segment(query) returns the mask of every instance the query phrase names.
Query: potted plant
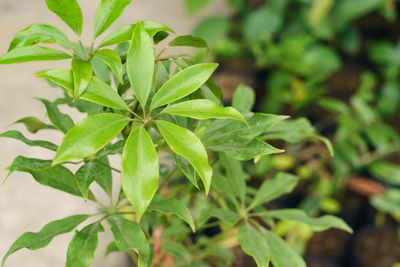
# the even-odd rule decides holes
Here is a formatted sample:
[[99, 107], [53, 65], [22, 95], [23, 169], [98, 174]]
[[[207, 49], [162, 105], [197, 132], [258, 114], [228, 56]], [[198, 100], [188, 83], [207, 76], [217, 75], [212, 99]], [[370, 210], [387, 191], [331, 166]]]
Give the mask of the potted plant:
[[[284, 152], [266, 143], [268, 133], [285, 136], [286, 128], [277, 126], [286, 116], [250, 112], [252, 100], [244, 88], [237, 90], [234, 107], [223, 107], [221, 90], [210, 78], [217, 67], [216, 63], [198, 63], [186, 55], [165, 56], [164, 52], [171, 46], [189, 46], [208, 49], [205, 40], [187, 35], [174, 37], [163, 49], [154, 52], [158, 44], [174, 33], [172, 29], [158, 22], [147, 20], [118, 28], [97, 42], [104, 31], [119, 17], [131, 0], [102, 0], [97, 9], [92, 43], [88, 47], [80, 41], [82, 25], [82, 13], [77, 0], [46, 0], [48, 8], [63, 20], [77, 36], [78, 42], [71, 42], [65, 34], [54, 26], [43, 24], [34, 24], [18, 33], [12, 41], [8, 52], [0, 58], [0, 64], [6, 64], [47, 60], [69, 60], [70, 64], [68, 69], [51, 69], [40, 72], [37, 76], [62, 89], [65, 97], [51, 101], [40, 97], [51, 124], [47, 124], [31, 118], [21, 120], [32, 133], [45, 128], [51, 128], [62, 132], [65, 136], [59, 145], [43, 140], [29, 140], [19, 131], [7, 131], [0, 136], [19, 140], [30, 146], [42, 147], [55, 152], [54, 159], [41, 159], [18, 156], [9, 167], [9, 175], [16, 171], [29, 173], [39, 183], [98, 204], [99, 212], [92, 214], [78, 214], [50, 222], [37, 233], [26, 232], [11, 245], [2, 262], [3, 267], [10, 255], [22, 248], [34, 250], [47, 246], [55, 236], [75, 230], [79, 227], [68, 246], [65, 266], [90, 266], [98, 243], [98, 233], [110, 229], [115, 240], [107, 247], [106, 254], [116, 251], [126, 251], [138, 266], [225, 266], [232, 261], [231, 245], [239, 244], [245, 253], [253, 257], [258, 266], [268, 266], [270, 261], [275, 266], [305, 266], [302, 257], [274, 232], [275, 220], [290, 220], [304, 224], [314, 231], [322, 231], [331, 227], [352, 231], [341, 219], [329, 215], [314, 219], [298, 209], [267, 210], [265, 204], [293, 190], [299, 179], [290, 173], [274, 173], [257, 188], [246, 184], [247, 174], [242, 162], [257, 161], [261, 156]], [[59, 105], [68, 105], [86, 115], [75, 125], [70, 116], [59, 111]], [[102, 203], [89, 188], [96, 182], [109, 197], [109, 204]], [[110, 166], [108, 156], [121, 154], [121, 168]], [[112, 195], [112, 179], [121, 179], [121, 186], [118, 197]]]

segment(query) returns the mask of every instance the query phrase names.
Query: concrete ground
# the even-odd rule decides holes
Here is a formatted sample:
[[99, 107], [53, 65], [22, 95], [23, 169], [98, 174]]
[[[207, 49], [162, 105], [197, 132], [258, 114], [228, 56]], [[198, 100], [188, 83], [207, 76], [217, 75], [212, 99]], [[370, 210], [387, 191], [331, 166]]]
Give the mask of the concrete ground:
[[[0, 188], [0, 256], [2, 257], [17, 237], [27, 231], [39, 231], [47, 222], [78, 213], [88, 213], [97, 211], [95, 206], [80, 199], [38, 184], [29, 174], [21, 173], [15, 173], [8, 180], [4, 186]], [[59, 90], [49, 87], [45, 82], [34, 77], [35, 72], [43, 69], [68, 67], [67, 61], [61, 62], [28, 63], [9, 65], [0, 65], [0, 132], [12, 129], [21, 130], [28, 138], [49, 140], [59, 144], [63, 136], [55, 131], [42, 131], [35, 135], [28, 133], [23, 127], [9, 124], [21, 118], [27, 116], [35, 116], [47, 122], [44, 107], [32, 97], [43, 97], [54, 100], [59, 94]], [[218, 14], [228, 11], [222, 0], [216, 2], [199, 15], [193, 16], [184, 15], [183, 0], [133, 0], [125, 13], [112, 28], [135, 22], [138, 20], [151, 19], [159, 21], [169, 26], [179, 34], [188, 34], [199, 19], [209, 14]], [[71, 32], [54, 14], [48, 11], [44, 0], [0, 0], [0, 54], [5, 53], [9, 44], [16, 32], [34, 23], [40, 22], [52, 24], [68, 32]], [[10, 256], [7, 262], [6, 267], [48, 267], [63, 266], [65, 262], [65, 255], [72, 232], [55, 238], [48, 247], [35, 251], [23, 249]], [[17, 155], [22, 155], [35, 158], [51, 159], [54, 155], [41, 148], [31, 148], [17, 141], [3, 138], [0, 142], [0, 167], [7, 167]], [[119, 266], [126, 266], [127, 260], [123, 253], [115, 253], [104, 259], [103, 254], [104, 248], [112, 239], [110, 232], [100, 234], [99, 248], [92, 266], [106, 267]], [[100, 0], [80, 0], [86, 23], [84, 27], [83, 39], [87, 44], [92, 32], [95, 7]], [[1, 169], [0, 174], [1, 180], [5, 177], [7, 172]], [[113, 158], [112, 165], [119, 166], [118, 158]], [[120, 177], [114, 177], [117, 186]], [[79, 118], [76, 113], [74, 119], [76, 123]], [[74, 35], [70, 34], [71, 40]]]

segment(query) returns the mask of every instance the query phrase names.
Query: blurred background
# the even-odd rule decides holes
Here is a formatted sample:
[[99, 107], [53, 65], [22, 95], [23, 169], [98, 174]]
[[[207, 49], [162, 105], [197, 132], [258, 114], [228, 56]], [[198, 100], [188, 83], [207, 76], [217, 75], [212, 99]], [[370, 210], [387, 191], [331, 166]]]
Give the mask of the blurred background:
[[[395, 0], [135, 0], [112, 28], [145, 19], [157, 20], [169, 26], [181, 35], [190, 34], [204, 38], [211, 48], [210, 52], [194, 50], [197, 59], [212, 60], [221, 63], [214, 80], [224, 89], [225, 102], [229, 104], [234, 90], [241, 85], [250, 87], [255, 93], [255, 111], [290, 115], [296, 123], [292, 131], [285, 137], [286, 143], [274, 144], [287, 150], [286, 154], [262, 157], [252, 173], [252, 185], [260, 184], [265, 174], [272, 170], [288, 171], [297, 174], [302, 180], [295, 193], [275, 203], [281, 208], [300, 207], [310, 214], [333, 214], [342, 218], [355, 230], [354, 236], [333, 229], [313, 235], [306, 229], [288, 222], [279, 225], [278, 230], [292, 246], [305, 255], [309, 267], [400, 267], [400, 123], [400, 89], [399, 85], [400, 57], [400, 2]], [[0, 255], [4, 254], [10, 245], [19, 235], [27, 230], [37, 231], [48, 221], [70, 214], [95, 209], [90, 204], [39, 185], [27, 174], [15, 173], [0, 190]], [[46, 120], [43, 105], [32, 98], [45, 95], [55, 98], [60, 94], [43, 81], [34, 78], [34, 72], [52, 67], [62, 67], [63, 63], [26, 63], [15, 65], [0, 65], [0, 76], [2, 95], [0, 105], [0, 129], [5, 132], [10, 123], [28, 115]], [[36, 22], [53, 24], [68, 32], [67, 27], [48, 11], [44, 0], [0, 0], [0, 51], [5, 51], [16, 32]], [[9, 259], [7, 266], [63, 266], [65, 254], [71, 234], [55, 238], [51, 245], [38, 251], [21, 250]], [[3, 167], [8, 166], [16, 155], [47, 158], [53, 157], [38, 149], [32, 150], [15, 141], [0, 138], [0, 160]], [[110, 236], [103, 233], [94, 266], [127, 266], [127, 260], [123, 255], [111, 254], [105, 261], [101, 255]], [[90, 36], [97, 0], [81, 1], [85, 21], [83, 38]], [[35, 135], [34, 139], [45, 139], [59, 143], [62, 136], [48, 130]], [[335, 156], [331, 157], [326, 147], [317, 137], [311, 125], [332, 142]], [[234, 266], [253, 266], [252, 260], [238, 253]], [[0, 171], [1, 178], [6, 176], [7, 171]], [[14, 129], [24, 129], [19, 125], [13, 125]], [[116, 157], [113, 164], [119, 164]]]

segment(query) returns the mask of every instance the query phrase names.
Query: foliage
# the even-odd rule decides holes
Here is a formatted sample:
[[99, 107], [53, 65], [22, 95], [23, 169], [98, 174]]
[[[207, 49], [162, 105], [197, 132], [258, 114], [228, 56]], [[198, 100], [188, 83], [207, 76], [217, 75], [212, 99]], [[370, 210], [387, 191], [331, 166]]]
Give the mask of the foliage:
[[[51, 85], [60, 87], [65, 95], [54, 101], [39, 99], [44, 105], [51, 124], [44, 123], [35, 118], [29, 117], [20, 120], [32, 133], [48, 128], [65, 133], [62, 143], [58, 145], [42, 140], [30, 140], [17, 131], [4, 132], [1, 136], [19, 140], [31, 146], [39, 146], [56, 152], [54, 159], [38, 159], [18, 156], [9, 167], [9, 175], [16, 171], [29, 173], [41, 184], [99, 204], [99, 213], [84, 215], [75, 215], [49, 223], [36, 233], [28, 232], [16, 239], [3, 259], [2, 266], [11, 254], [22, 248], [38, 249], [48, 245], [55, 236], [72, 231], [89, 218], [97, 218], [76, 232], [69, 245], [66, 260], [66, 266], [90, 266], [98, 243], [98, 233], [106, 230], [103, 225], [109, 224], [114, 240], [107, 248], [106, 254], [116, 251], [127, 251], [139, 266], [160, 266], [164, 259], [174, 257], [174, 266], [225, 266], [233, 260], [228, 246], [216, 240], [227, 240], [235, 236], [245, 252], [254, 257], [259, 266], [267, 266], [270, 260], [274, 266], [305, 266], [303, 258], [273, 231], [276, 219], [294, 221], [307, 225], [314, 231], [321, 231], [333, 227], [351, 232], [350, 228], [340, 219], [330, 216], [313, 218], [296, 209], [268, 211], [264, 205], [294, 190], [298, 177], [288, 173], [271, 173], [259, 188], [247, 185], [249, 160], [258, 161], [262, 156], [284, 152], [268, 144], [267, 140], [279, 139], [294, 142], [307, 138], [320, 138], [307, 121], [287, 121], [283, 127], [279, 126], [286, 116], [250, 112], [255, 99], [242, 96], [246, 88], [238, 88], [233, 107], [222, 107], [222, 91], [210, 78], [218, 65], [214, 63], [198, 63], [187, 56], [162, 56], [169, 46], [190, 46], [203, 48], [207, 46], [203, 40], [189, 36], [178, 36], [156, 55], [154, 47], [174, 31], [164, 25], [153, 21], [143, 21], [114, 30], [96, 46], [97, 39], [121, 14], [130, 0], [102, 0], [97, 8], [92, 44], [86, 48], [79, 39], [82, 29], [82, 13], [76, 0], [46, 0], [48, 7], [64, 21], [78, 37], [78, 42], [72, 42], [58, 29], [49, 25], [35, 24], [19, 32], [12, 41], [9, 50], [0, 60], [0, 65], [30, 61], [71, 59], [70, 69], [51, 69], [39, 73], [37, 77], [46, 79]], [[86, 116], [76, 124], [69, 115], [60, 112], [60, 105], [68, 105]], [[89, 187], [96, 182], [109, 197], [110, 204], [101, 203]], [[121, 154], [121, 169], [110, 167], [108, 156]], [[120, 179], [122, 184], [117, 197], [112, 194], [113, 179]], [[217, 225], [221, 231], [214, 236], [207, 236], [203, 232]], [[104, 48], [117, 44], [114, 49]], [[299, 127], [305, 123], [306, 131]], [[192, 238], [187, 234], [196, 231]], [[73, 173], [74, 166], [80, 167]]]

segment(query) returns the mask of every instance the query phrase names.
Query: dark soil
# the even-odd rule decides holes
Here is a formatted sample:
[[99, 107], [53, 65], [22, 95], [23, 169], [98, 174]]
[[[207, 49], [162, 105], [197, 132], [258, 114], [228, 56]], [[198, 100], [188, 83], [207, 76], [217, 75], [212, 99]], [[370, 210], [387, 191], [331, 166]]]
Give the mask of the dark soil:
[[400, 240], [399, 233], [393, 228], [383, 228], [379, 229], [369, 228], [365, 228], [358, 233], [356, 238], [354, 246], [354, 252], [357, 263], [362, 267], [392, 267], [396, 263], [400, 263]]

